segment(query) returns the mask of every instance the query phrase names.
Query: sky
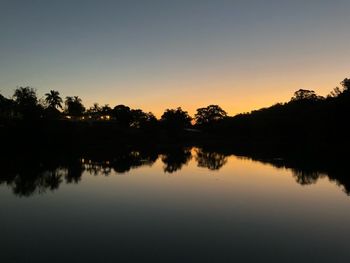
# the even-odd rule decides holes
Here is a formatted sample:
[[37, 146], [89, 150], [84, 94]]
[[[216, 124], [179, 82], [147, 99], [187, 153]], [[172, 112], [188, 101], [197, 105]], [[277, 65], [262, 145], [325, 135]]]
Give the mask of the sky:
[[152, 112], [159, 117], [166, 108], [182, 107], [192, 115], [197, 108], [217, 103], [231, 115], [271, 105], [275, 103], [288, 101], [295, 91], [301, 88], [314, 90], [321, 95], [326, 95], [346, 77], [350, 77], [349, 70], [350, 44], [350, 0], [241, 0], [127, 0], [123, 1], [89, 0], [0, 0], [0, 93], [8, 97], [12, 96], [14, 89], [20, 86], [30, 86], [36, 89], [40, 97], [50, 90], [58, 90], [63, 97], [79, 95], [87, 108], [95, 102], [112, 106], [122, 104]]

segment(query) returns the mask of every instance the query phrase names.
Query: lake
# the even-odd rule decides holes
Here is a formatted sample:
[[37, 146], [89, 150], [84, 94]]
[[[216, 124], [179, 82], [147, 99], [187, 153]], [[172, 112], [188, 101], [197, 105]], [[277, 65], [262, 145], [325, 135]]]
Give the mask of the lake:
[[130, 151], [113, 154], [84, 155], [36, 158], [27, 156], [12, 162], [3, 162], [0, 183], [1, 262], [346, 262], [350, 257], [350, 207], [348, 171], [335, 165], [308, 165], [307, 159], [300, 162], [279, 157], [271, 158], [247, 157], [196, 148], [174, 148], [169, 150], [153, 151]]

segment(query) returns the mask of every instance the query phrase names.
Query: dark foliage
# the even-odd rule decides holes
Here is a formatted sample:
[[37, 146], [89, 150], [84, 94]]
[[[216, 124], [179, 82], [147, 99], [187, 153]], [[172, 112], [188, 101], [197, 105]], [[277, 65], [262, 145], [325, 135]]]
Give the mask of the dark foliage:
[[112, 115], [115, 119], [117, 123], [124, 127], [130, 127], [133, 118], [132, 115], [131, 110], [128, 106], [122, 105], [118, 105], [114, 107], [112, 111]]
[[167, 109], [162, 115], [160, 120], [162, 124], [162, 126], [168, 130], [175, 131], [179, 131], [183, 130], [183, 129], [191, 126], [191, 122], [192, 118], [189, 115], [187, 111], [182, 110], [182, 109], [183, 108], [179, 107], [176, 109]]
[[196, 124], [199, 126], [203, 126], [205, 127], [209, 125], [214, 125], [218, 122], [222, 120], [226, 117], [227, 117], [227, 114], [220, 106], [216, 105], [209, 105], [208, 107], [202, 108], [197, 109], [197, 113], [195, 115]]
[[83, 106], [81, 98], [80, 98], [77, 96], [70, 97], [68, 96], [65, 101], [66, 109], [67, 110], [65, 110], [67, 114], [74, 117], [78, 117], [82, 116], [85, 110], [85, 107]]
[[12, 100], [0, 95], [0, 118], [2, 132], [6, 131], [10, 137], [16, 134], [20, 138], [25, 129], [29, 129], [36, 140], [59, 141], [91, 142], [97, 143], [109, 143], [115, 141], [173, 142], [186, 141], [196, 142], [201, 141], [219, 141], [232, 142], [265, 141], [305, 145], [313, 145], [321, 143], [338, 144], [341, 148], [342, 142], [350, 140], [347, 135], [350, 131], [348, 123], [350, 108], [350, 79], [345, 78], [341, 83], [341, 88], [337, 87], [325, 98], [318, 95], [312, 90], [301, 89], [296, 92], [289, 102], [276, 104], [270, 107], [228, 117], [226, 112], [218, 105], [211, 105], [197, 109], [194, 126], [188, 112], [179, 107], [175, 109], [166, 109], [159, 121], [151, 112], [147, 113], [139, 109], [132, 109], [125, 105], [117, 105], [113, 109], [108, 105], [100, 106], [96, 103], [86, 111], [80, 96], [66, 97], [64, 111], [62, 112], [62, 99], [58, 91], [53, 90], [45, 94], [45, 100], [39, 100], [35, 90], [29, 87], [20, 87], [15, 90]]
[[318, 96], [312, 91], [302, 90], [297, 91], [288, 103], [276, 104], [270, 107], [227, 118], [215, 127], [215, 133], [228, 138], [237, 138], [245, 140], [276, 141], [310, 145], [320, 143], [336, 143], [341, 144], [344, 140], [348, 140], [348, 136], [340, 136], [350, 133], [348, 122], [350, 109], [349, 80], [345, 79], [342, 83], [343, 89], [337, 88], [326, 98]]
[[18, 116], [23, 119], [27, 120], [40, 119], [43, 108], [38, 102], [36, 91], [32, 88], [28, 87], [20, 87], [15, 90], [15, 91], [13, 96], [15, 104], [14, 105], [14, 111], [17, 112]]
[[58, 109], [58, 108], [62, 109], [62, 105], [63, 101], [58, 91], [51, 90], [50, 92], [45, 94], [45, 100], [48, 105], [49, 109], [50, 108]]

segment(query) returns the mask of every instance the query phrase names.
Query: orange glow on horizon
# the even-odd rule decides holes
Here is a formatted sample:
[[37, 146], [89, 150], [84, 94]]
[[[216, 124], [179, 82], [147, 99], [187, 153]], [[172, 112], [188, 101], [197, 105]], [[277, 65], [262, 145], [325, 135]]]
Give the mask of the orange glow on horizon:
[[[155, 98], [153, 97], [140, 97], [129, 99], [124, 102], [111, 100], [107, 102], [112, 108], [117, 105], [122, 104], [126, 105], [134, 109], [141, 109], [146, 112], [152, 112], [159, 119], [166, 109], [173, 109], [179, 107], [188, 112], [193, 117], [199, 107], [205, 107], [212, 104], [217, 104], [227, 112], [230, 117], [240, 113], [245, 113], [271, 106], [277, 103], [283, 103], [288, 102], [296, 90], [303, 88], [314, 90], [321, 96], [327, 96], [333, 88], [338, 86], [336, 81], [334, 85], [324, 86], [318, 86], [321, 88], [316, 88], [303, 86], [291, 85], [283, 90], [279, 90], [273, 86], [268, 88], [256, 90], [256, 94], [249, 92], [245, 93], [238, 90], [236, 95], [234, 90], [230, 91], [227, 89], [223, 89], [222, 95], [212, 95], [208, 92], [198, 95], [194, 92], [187, 95], [161, 96]], [[218, 87], [216, 90], [220, 90]]]

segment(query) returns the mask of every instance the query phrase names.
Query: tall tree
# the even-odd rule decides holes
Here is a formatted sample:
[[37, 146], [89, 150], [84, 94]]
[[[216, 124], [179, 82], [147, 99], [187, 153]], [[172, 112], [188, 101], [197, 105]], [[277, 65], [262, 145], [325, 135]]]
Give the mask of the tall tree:
[[60, 108], [61, 110], [62, 108], [62, 103], [63, 101], [61, 97], [59, 92], [54, 90], [49, 91], [51, 92], [45, 94], [45, 100], [49, 107], [56, 109]]
[[344, 88], [344, 89], [349, 90], [350, 90], [350, 79], [349, 78], [345, 78], [341, 83]]
[[192, 118], [189, 115], [187, 111], [182, 110], [182, 109], [183, 108], [179, 107], [175, 109], [169, 109], [165, 110], [165, 111], [161, 117], [161, 122], [164, 126], [166, 129], [180, 130], [190, 126]]
[[16, 89], [13, 96], [16, 103], [21, 106], [26, 107], [36, 106], [38, 101], [35, 89], [28, 87], [20, 87]]
[[85, 107], [83, 106], [81, 98], [78, 97], [78, 96], [75, 96], [71, 97], [66, 97], [65, 103], [66, 107], [66, 111], [69, 115], [76, 116], [74, 117], [80, 116], [84, 113], [85, 109]]
[[311, 90], [299, 89], [299, 90], [295, 92], [293, 98], [292, 96], [291, 101], [315, 101], [319, 99], [320, 97], [314, 92], [316, 91]]
[[133, 117], [131, 111], [129, 107], [124, 105], [118, 105], [113, 108], [112, 113], [113, 116], [119, 125], [120, 125], [124, 127], [128, 127], [131, 125]]
[[350, 93], [350, 80], [349, 78], [345, 78], [341, 83], [341, 84], [343, 88], [343, 93], [347, 95]]
[[155, 116], [151, 112], [147, 113], [144, 112], [140, 109], [133, 109], [132, 111], [131, 109], [132, 119], [131, 126], [137, 128], [141, 128], [150, 127], [155, 125], [157, 121]]
[[17, 110], [21, 116], [25, 119], [35, 119], [40, 118], [40, 117], [42, 113], [42, 108], [38, 103], [37, 95], [35, 89], [28, 87], [20, 87], [15, 90], [13, 97], [17, 108]]
[[227, 113], [220, 107], [217, 105], [209, 105], [208, 107], [202, 108], [197, 109], [197, 113], [195, 115], [196, 124], [199, 125], [205, 125], [212, 124], [227, 117]]

